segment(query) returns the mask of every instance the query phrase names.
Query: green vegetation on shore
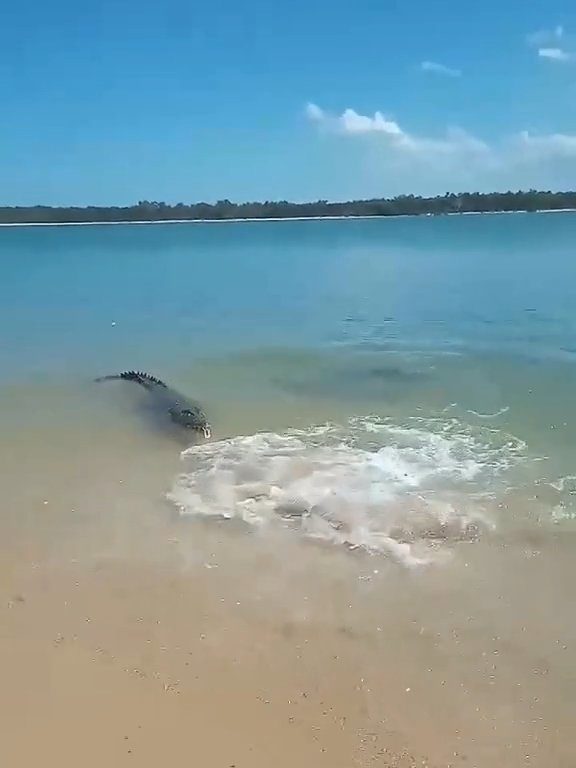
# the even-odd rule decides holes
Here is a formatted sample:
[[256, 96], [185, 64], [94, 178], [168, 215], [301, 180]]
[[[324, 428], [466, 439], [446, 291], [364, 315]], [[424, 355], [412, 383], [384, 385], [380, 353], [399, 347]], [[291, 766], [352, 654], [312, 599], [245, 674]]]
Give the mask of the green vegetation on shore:
[[0, 224], [38, 223], [159, 221], [180, 220], [221, 220], [242, 218], [255, 219], [303, 217], [326, 217], [383, 216], [499, 212], [576, 209], [576, 192], [547, 192], [531, 190], [526, 192], [448, 194], [429, 198], [410, 195], [404, 195], [389, 199], [377, 199], [346, 202], [330, 202], [323, 200], [307, 203], [291, 203], [287, 201], [235, 203], [225, 199], [214, 204], [204, 203], [170, 205], [163, 202], [141, 201], [136, 205], [124, 207], [57, 207], [41, 206], [19, 207], [0, 207]]

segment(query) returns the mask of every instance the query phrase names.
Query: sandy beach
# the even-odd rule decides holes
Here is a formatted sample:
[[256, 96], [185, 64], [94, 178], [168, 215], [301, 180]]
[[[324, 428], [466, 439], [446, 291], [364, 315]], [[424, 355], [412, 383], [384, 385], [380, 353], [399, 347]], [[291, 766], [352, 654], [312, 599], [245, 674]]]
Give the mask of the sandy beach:
[[[41, 463], [42, 443], [13, 445], [11, 458], [15, 465], [26, 456], [37, 468], [33, 483], [23, 490], [14, 473], [5, 490], [1, 535], [0, 650], [3, 737], [0, 746], [1, 763], [17, 768], [40, 762], [48, 768], [64, 765], [154, 766], [166, 760], [191, 760], [207, 767], [324, 766], [508, 766], [572, 767], [576, 746], [573, 729], [575, 617], [561, 608], [569, 603], [572, 540], [532, 530], [501, 532], [476, 544], [462, 544], [441, 567], [412, 570], [390, 560], [307, 542], [282, 530], [257, 533], [229, 521], [191, 520], [175, 516], [162, 498], [162, 482], [175, 457], [162, 442], [153, 451], [136, 435], [116, 434], [116, 447], [104, 454], [90, 447], [94, 439], [75, 432], [67, 441]], [[66, 468], [67, 483], [53, 482]]]

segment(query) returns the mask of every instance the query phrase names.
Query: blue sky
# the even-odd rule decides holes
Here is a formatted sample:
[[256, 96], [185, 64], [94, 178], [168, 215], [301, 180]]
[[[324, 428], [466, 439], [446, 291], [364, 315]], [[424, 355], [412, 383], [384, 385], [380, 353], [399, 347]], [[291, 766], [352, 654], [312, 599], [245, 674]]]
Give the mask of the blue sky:
[[576, 188], [576, 0], [484, 0], [483, 4], [451, 0], [374, 1], [296, 0], [282, 4], [253, 0], [194, 3], [177, 0], [99, 0], [98, 4], [33, 0], [4, 8], [0, 30], [0, 204], [126, 204], [144, 198], [170, 201], [347, 198], [527, 187]]

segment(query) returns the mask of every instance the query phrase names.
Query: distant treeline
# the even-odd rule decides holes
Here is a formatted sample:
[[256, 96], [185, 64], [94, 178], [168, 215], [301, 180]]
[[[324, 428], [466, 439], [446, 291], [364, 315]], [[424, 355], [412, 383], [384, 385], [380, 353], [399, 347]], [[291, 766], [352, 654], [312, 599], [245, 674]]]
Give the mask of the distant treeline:
[[472, 212], [498, 212], [576, 209], [576, 192], [549, 192], [531, 190], [524, 192], [447, 194], [443, 196], [427, 197], [404, 195], [389, 199], [376, 199], [345, 202], [330, 202], [323, 200], [307, 203], [292, 203], [288, 201], [236, 203], [224, 199], [214, 204], [204, 203], [170, 205], [163, 202], [151, 201], [141, 201], [136, 205], [125, 207], [55, 207], [41, 206], [0, 208], [0, 223], [124, 222], [151, 220], [155, 221], [182, 220], [222, 220], [240, 218], [256, 219], [306, 217], [423, 215], [428, 214], [436, 215]]

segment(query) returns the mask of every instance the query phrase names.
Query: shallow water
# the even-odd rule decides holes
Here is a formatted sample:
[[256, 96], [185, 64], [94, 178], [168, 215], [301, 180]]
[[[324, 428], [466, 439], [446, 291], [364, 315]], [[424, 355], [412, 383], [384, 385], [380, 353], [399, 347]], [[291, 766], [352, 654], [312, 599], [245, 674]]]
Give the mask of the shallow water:
[[[576, 550], [576, 431], [573, 402], [576, 380], [576, 310], [573, 305], [575, 214], [347, 221], [0, 229], [0, 401], [2, 486], [1, 559], [10, 569], [65, 568], [114, 562], [158, 564], [205, 585], [208, 594], [247, 605], [247, 621], [317, 621], [338, 646], [343, 622], [372, 678], [382, 664], [392, 681], [407, 678], [421, 691], [416, 711], [400, 709], [394, 725], [422, 747], [434, 723], [439, 742], [465, 751], [478, 767], [496, 755], [508, 765], [573, 765], [576, 754], [570, 732], [575, 700], [576, 624], [569, 606]], [[213, 424], [214, 439], [190, 446], [190, 438], [153, 413], [147, 393], [126, 382], [94, 383], [92, 377], [128, 368], [146, 369], [202, 402]], [[370, 728], [379, 728], [383, 691], [375, 683]], [[373, 645], [373, 632], [386, 631], [390, 646]]]

